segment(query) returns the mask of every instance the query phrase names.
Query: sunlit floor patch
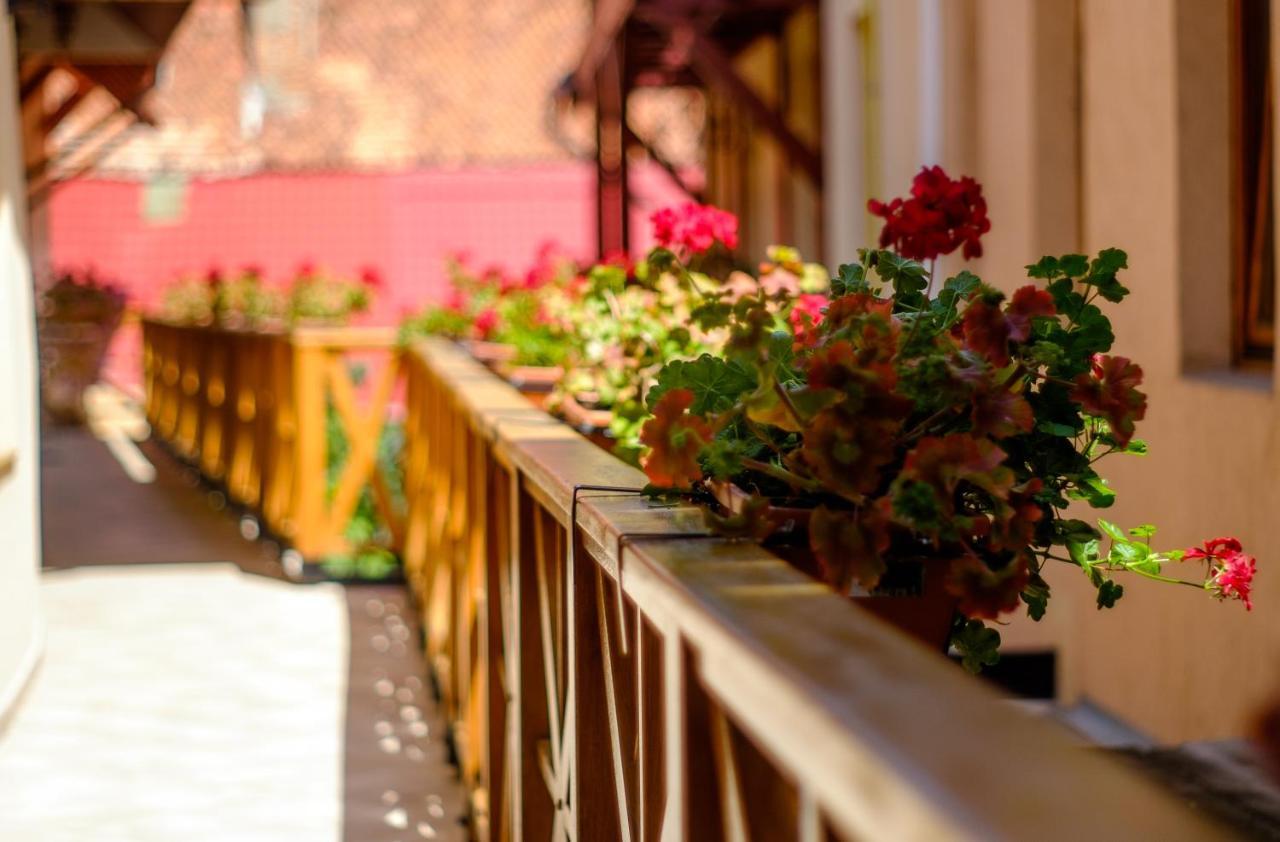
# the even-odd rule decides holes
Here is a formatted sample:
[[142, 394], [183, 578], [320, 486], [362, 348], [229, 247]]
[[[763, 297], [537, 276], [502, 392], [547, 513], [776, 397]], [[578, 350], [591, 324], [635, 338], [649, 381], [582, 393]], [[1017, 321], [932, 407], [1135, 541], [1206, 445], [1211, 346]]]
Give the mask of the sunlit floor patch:
[[155, 565], [143, 567], [110, 567], [45, 573], [41, 591], [48, 629], [44, 663], [0, 746], [0, 839], [48, 841], [255, 840], [339, 840], [342, 828], [344, 710], [347, 672], [347, 608], [341, 589], [327, 584], [302, 588], [242, 573], [230, 565]]

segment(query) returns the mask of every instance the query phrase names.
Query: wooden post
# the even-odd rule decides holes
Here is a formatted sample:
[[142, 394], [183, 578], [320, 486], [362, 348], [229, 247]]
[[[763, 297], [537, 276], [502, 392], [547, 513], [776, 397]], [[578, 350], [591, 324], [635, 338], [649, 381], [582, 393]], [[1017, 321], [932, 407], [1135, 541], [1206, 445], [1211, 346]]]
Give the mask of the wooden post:
[[314, 558], [329, 550], [331, 542], [326, 515], [326, 471], [327, 463], [326, 442], [325, 349], [317, 345], [297, 342], [292, 335], [287, 341], [291, 357], [293, 412], [296, 424], [296, 435], [292, 481], [294, 505], [291, 540], [296, 550], [306, 558]]

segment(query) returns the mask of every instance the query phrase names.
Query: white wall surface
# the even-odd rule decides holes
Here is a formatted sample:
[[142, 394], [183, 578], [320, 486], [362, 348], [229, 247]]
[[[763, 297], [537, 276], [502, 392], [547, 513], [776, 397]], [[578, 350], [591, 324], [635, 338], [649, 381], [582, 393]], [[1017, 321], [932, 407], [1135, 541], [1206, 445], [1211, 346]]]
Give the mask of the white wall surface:
[[38, 438], [34, 316], [31, 278], [26, 249], [26, 203], [20, 138], [12, 20], [6, 15], [0, 30], [0, 462], [12, 457], [12, 470], [0, 476], [0, 722], [7, 716], [37, 661], [42, 635], [37, 593], [40, 552], [38, 496]]

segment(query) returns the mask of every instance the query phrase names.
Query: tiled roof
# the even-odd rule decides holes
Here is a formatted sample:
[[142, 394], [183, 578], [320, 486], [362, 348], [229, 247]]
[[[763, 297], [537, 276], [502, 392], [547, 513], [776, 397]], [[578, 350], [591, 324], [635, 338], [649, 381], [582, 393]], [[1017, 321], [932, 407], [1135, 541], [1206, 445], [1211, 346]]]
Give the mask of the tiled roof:
[[[587, 0], [258, 0], [248, 6], [248, 33], [238, 0], [196, 0], [170, 43], [147, 104], [160, 126], [135, 125], [97, 163], [95, 175], [141, 177], [161, 170], [204, 176], [233, 176], [252, 172], [313, 170], [384, 171], [426, 166], [475, 166], [561, 161], [589, 153], [593, 139], [589, 114], [554, 115], [551, 94], [577, 61], [591, 16]], [[700, 107], [690, 93], [648, 92], [634, 104], [634, 123], [662, 128], [657, 146], [680, 166], [697, 163], [696, 123]], [[93, 121], [75, 112], [54, 137], [56, 146]]]

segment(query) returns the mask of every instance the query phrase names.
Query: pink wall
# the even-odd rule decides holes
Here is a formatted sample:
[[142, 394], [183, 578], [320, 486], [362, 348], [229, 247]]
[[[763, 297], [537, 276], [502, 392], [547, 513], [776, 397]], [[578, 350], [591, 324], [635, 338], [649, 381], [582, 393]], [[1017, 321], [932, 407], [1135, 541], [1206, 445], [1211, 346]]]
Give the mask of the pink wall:
[[[49, 265], [56, 267], [94, 267], [124, 283], [135, 306], [144, 309], [157, 305], [163, 287], [184, 273], [202, 275], [212, 266], [233, 269], [251, 263], [263, 267], [269, 281], [286, 279], [302, 261], [353, 274], [366, 265], [376, 268], [386, 281], [369, 321], [389, 324], [443, 290], [443, 258], [452, 251], [468, 250], [478, 264], [500, 263], [519, 270], [530, 262], [538, 245], [551, 238], [575, 255], [590, 257], [594, 250], [593, 166], [568, 163], [497, 170], [428, 170], [398, 174], [350, 174], [260, 175], [239, 179], [190, 182], [184, 216], [177, 222], [151, 222], [143, 217], [144, 184], [83, 178], [63, 183], [53, 193], [48, 212]], [[648, 244], [648, 213], [684, 198], [656, 166], [633, 170], [634, 225], [638, 248]]]
[[[588, 259], [595, 252], [593, 169], [591, 164], [567, 163], [502, 169], [428, 170], [395, 174], [266, 174], [237, 179], [190, 182], [181, 219], [158, 223], [143, 218], [144, 184], [81, 178], [57, 186], [48, 205], [48, 252], [44, 266], [97, 269], [125, 286], [134, 309], [145, 311], [158, 305], [163, 287], [185, 274], [204, 275], [211, 266], [231, 270], [250, 263], [264, 268], [269, 283], [285, 281], [302, 261], [353, 275], [366, 265], [378, 270], [385, 282], [365, 322], [392, 324], [444, 290], [443, 262], [447, 254], [467, 250], [478, 265], [498, 263], [517, 270], [529, 265], [539, 244], [553, 239], [570, 254]], [[684, 198], [662, 171], [652, 165], [633, 168], [633, 234], [637, 251], [649, 245], [649, 213]], [[116, 337], [105, 375], [114, 382], [135, 388], [140, 379], [137, 329], [125, 328]]]

